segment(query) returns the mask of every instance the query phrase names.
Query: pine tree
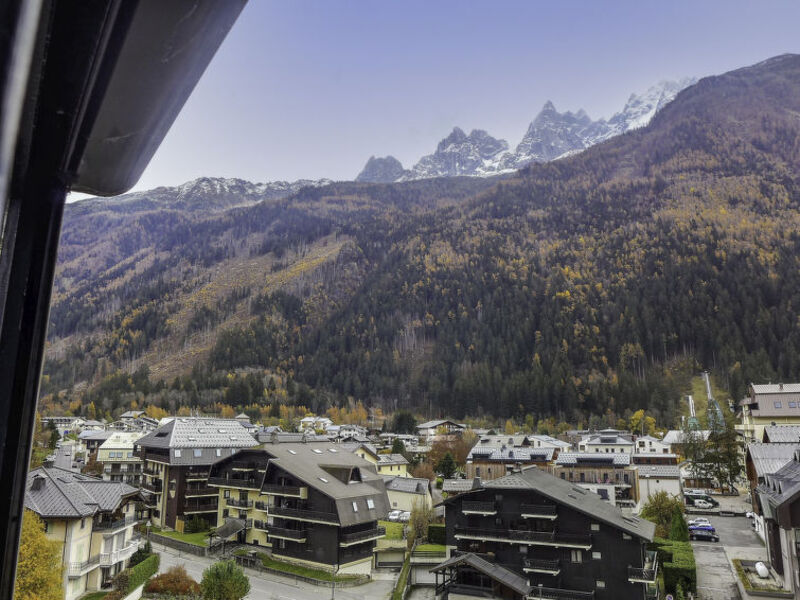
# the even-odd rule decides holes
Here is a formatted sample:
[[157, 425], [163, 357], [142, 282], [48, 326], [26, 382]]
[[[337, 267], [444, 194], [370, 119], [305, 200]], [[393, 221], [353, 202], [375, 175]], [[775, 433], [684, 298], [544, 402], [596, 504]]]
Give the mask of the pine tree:
[[673, 509], [672, 519], [671, 523], [669, 539], [676, 541], [689, 541], [689, 533], [687, 524], [683, 516], [683, 512], [680, 506], [675, 505]]

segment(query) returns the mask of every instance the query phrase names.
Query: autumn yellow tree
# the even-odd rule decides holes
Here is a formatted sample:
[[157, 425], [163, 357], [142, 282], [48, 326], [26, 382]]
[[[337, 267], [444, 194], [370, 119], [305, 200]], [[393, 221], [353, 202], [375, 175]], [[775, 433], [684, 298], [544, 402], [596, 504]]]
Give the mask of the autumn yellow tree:
[[148, 417], [158, 420], [168, 416], [168, 414], [166, 410], [155, 405], [150, 405], [145, 408], [145, 412]]
[[50, 540], [46, 537], [43, 524], [39, 517], [31, 511], [26, 510], [24, 514], [20, 543], [16, 576], [14, 598], [18, 600], [60, 600], [63, 596], [63, 591], [61, 585], [62, 578], [61, 551], [61, 545], [58, 541]]

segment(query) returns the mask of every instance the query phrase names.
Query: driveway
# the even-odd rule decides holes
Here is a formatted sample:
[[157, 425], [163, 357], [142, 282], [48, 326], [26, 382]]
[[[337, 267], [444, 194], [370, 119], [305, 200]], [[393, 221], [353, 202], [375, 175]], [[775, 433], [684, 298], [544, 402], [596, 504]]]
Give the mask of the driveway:
[[[257, 574], [249, 569], [245, 571], [250, 581], [251, 591], [245, 600], [317, 600], [330, 598], [332, 589], [297, 582], [292, 579], [275, 576], [267, 579], [268, 576], [262, 573]], [[154, 550], [160, 553], [160, 572], [164, 572], [174, 565], [183, 565], [189, 575], [197, 581], [201, 581], [204, 570], [216, 560], [210, 558], [188, 555], [153, 543]], [[391, 595], [394, 584], [393, 580], [376, 580], [360, 586], [336, 589], [335, 598], [343, 600], [361, 600], [366, 598], [380, 600], [387, 600]]]

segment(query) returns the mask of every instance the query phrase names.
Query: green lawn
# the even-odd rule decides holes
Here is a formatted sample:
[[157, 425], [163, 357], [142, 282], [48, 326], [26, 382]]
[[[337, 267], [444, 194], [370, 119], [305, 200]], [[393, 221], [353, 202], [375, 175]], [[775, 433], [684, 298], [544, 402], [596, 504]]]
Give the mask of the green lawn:
[[83, 596], [80, 600], [100, 600], [106, 596], [108, 592], [102, 591], [94, 592]]
[[437, 552], [446, 553], [446, 546], [439, 544], [420, 544], [416, 546], [415, 551], [426, 552]]
[[[702, 427], [706, 428], [708, 423], [707, 416], [708, 403], [705, 384], [703, 379], [699, 374], [691, 379], [691, 389], [685, 393], [692, 395], [694, 399], [696, 414], [700, 421]], [[720, 407], [725, 414], [730, 413], [728, 402], [730, 395], [717, 385], [715, 378], [712, 373], [710, 377], [712, 392]], [[681, 415], [689, 416], [688, 404], [684, 398], [681, 397], [680, 408]]]
[[385, 527], [386, 531], [385, 539], [403, 539], [403, 530], [404, 524], [399, 522], [379, 521], [379, 526]]
[[172, 538], [190, 544], [203, 547], [207, 546], [208, 531], [188, 534], [174, 531], [163, 531], [156, 527], [152, 527], [152, 532], [163, 536]]
[[[273, 569], [289, 574], [293, 574], [324, 581], [332, 581], [332, 573], [327, 571], [308, 568], [274, 559], [265, 554], [260, 553], [260, 557], [265, 567]], [[336, 581], [344, 581], [351, 580], [358, 577], [353, 575], [341, 575], [336, 577]]]

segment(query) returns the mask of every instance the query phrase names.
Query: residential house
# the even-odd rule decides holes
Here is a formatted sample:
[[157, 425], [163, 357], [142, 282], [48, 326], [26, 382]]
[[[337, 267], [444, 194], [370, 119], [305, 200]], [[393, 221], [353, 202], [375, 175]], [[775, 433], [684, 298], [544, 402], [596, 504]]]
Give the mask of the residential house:
[[765, 426], [762, 437], [762, 443], [781, 443], [800, 444], [800, 425], [776, 425]]
[[638, 502], [638, 472], [631, 462], [631, 453], [608, 453], [584, 452], [582, 453], [560, 453], [550, 470], [554, 476], [594, 492], [610, 503], [633, 508]]
[[79, 442], [86, 448], [87, 454], [92, 454], [96, 452], [100, 445], [101, 445], [112, 436], [114, 432], [109, 430], [99, 431], [94, 431], [90, 430], [81, 432], [78, 436]]
[[765, 524], [766, 542], [770, 565], [781, 576], [784, 589], [793, 593], [795, 599], [800, 599], [800, 448], [791, 461], [772, 474], [766, 475], [765, 480], [757, 489], [759, 501]]
[[321, 417], [310, 415], [301, 419], [298, 429], [299, 432], [323, 432], [334, 423], [332, 421], [329, 417]]
[[740, 423], [736, 427], [746, 441], [755, 441], [763, 439], [765, 427], [773, 425], [800, 425], [800, 383], [779, 384], [750, 384], [750, 395], [741, 401], [737, 415], [740, 419]]
[[138, 488], [142, 482], [142, 460], [134, 454], [134, 445], [137, 440], [144, 436], [140, 432], [114, 432], [111, 436], [98, 447], [96, 461], [103, 465], [103, 479], [109, 481], [119, 481], [127, 483]]
[[86, 592], [109, 587], [114, 576], [126, 567], [129, 559], [139, 546], [139, 537], [133, 530], [137, 522], [136, 503], [139, 498], [139, 490], [127, 484], [102, 480], [63, 469], [42, 467], [35, 469], [28, 474], [24, 503], [25, 507], [33, 511], [44, 521], [46, 537], [62, 544], [63, 586], [65, 600], [77, 598]]
[[466, 460], [465, 470], [467, 478], [478, 477], [485, 481], [496, 479], [504, 476], [513, 471], [517, 471], [526, 466], [536, 465], [544, 468], [551, 463], [557, 455], [557, 449], [550, 447], [538, 448], [530, 446], [489, 446], [479, 443], [470, 450]]
[[201, 518], [212, 524], [216, 523], [218, 508], [217, 500], [218, 490], [208, 486], [209, 469], [212, 464], [241, 450], [259, 444], [239, 422], [233, 419], [218, 419], [202, 417], [180, 417], [165, 421], [159, 428], [138, 440], [135, 444], [134, 455], [142, 459], [144, 480], [142, 487], [147, 493], [145, 504], [150, 510], [153, 523], [160, 527], [182, 530], [184, 522], [195, 517]]
[[651, 453], [672, 454], [670, 446], [659, 439], [649, 435], [635, 437], [635, 446], [634, 453], [641, 454]]
[[465, 426], [449, 420], [441, 419], [430, 421], [420, 424], [416, 427], [418, 437], [430, 440], [437, 436], [442, 435], [448, 436], [451, 435], [459, 435], [465, 430]]
[[402, 477], [410, 477], [408, 470], [409, 461], [401, 454], [383, 453], [379, 453], [375, 447], [370, 444], [363, 443], [358, 445], [342, 444], [343, 448], [351, 450], [357, 455], [372, 464], [376, 466], [378, 474]]
[[481, 488], [444, 499], [446, 514], [446, 540], [449, 557], [434, 569], [437, 596], [525, 599], [531, 598], [605, 600], [654, 598], [657, 591], [657, 561], [654, 553], [647, 550], [647, 544], [653, 540], [655, 526], [646, 520], [622, 515], [620, 511], [591, 492], [536, 468], [532, 468], [481, 484]]
[[403, 477], [395, 476], [384, 476], [384, 481], [390, 510], [412, 511], [415, 507], [427, 509], [433, 509], [433, 498], [431, 484], [430, 480], [423, 478]]
[[688, 434], [683, 430], [669, 430], [660, 441], [669, 447], [669, 453], [676, 454], [685, 455], [685, 446], [688, 441], [687, 436], [697, 436], [707, 442], [711, 430], [707, 430], [691, 429]]
[[217, 535], [225, 539], [235, 538], [238, 542], [268, 547], [274, 557], [303, 566], [346, 574], [369, 574], [371, 570], [375, 541], [385, 535], [385, 530], [377, 525], [388, 514], [388, 500], [383, 480], [372, 465], [358, 456], [327, 440], [319, 441], [268, 443], [257, 449], [248, 449], [224, 458], [212, 466], [209, 484], [218, 490]]
[[768, 475], [775, 473], [793, 460], [796, 450], [800, 447], [800, 443], [751, 443], [746, 446], [745, 463], [745, 471], [748, 481], [753, 512], [754, 526], [756, 532], [766, 543], [766, 534], [764, 524], [764, 517], [757, 491], [758, 487], [764, 484]]
[[443, 479], [442, 493], [447, 495], [448, 497], [471, 491], [476, 489], [480, 489], [482, 485], [480, 478], [462, 479]]
[[635, 450], [635, 445], [630, 435], [609, 429], [585, 436], [578, 444], [578, 450], [582, 453], [625, 453], [632, 454]]
[[676, 464], [636, 464], [637, 475], [636, 479], [638, 486], [637, 495], [639, 499], [639, 509], [654, 495], [660, 492], [665, 492], [671, 496], [683, 499], [683, 490], [680, 471], [680, 467]]

